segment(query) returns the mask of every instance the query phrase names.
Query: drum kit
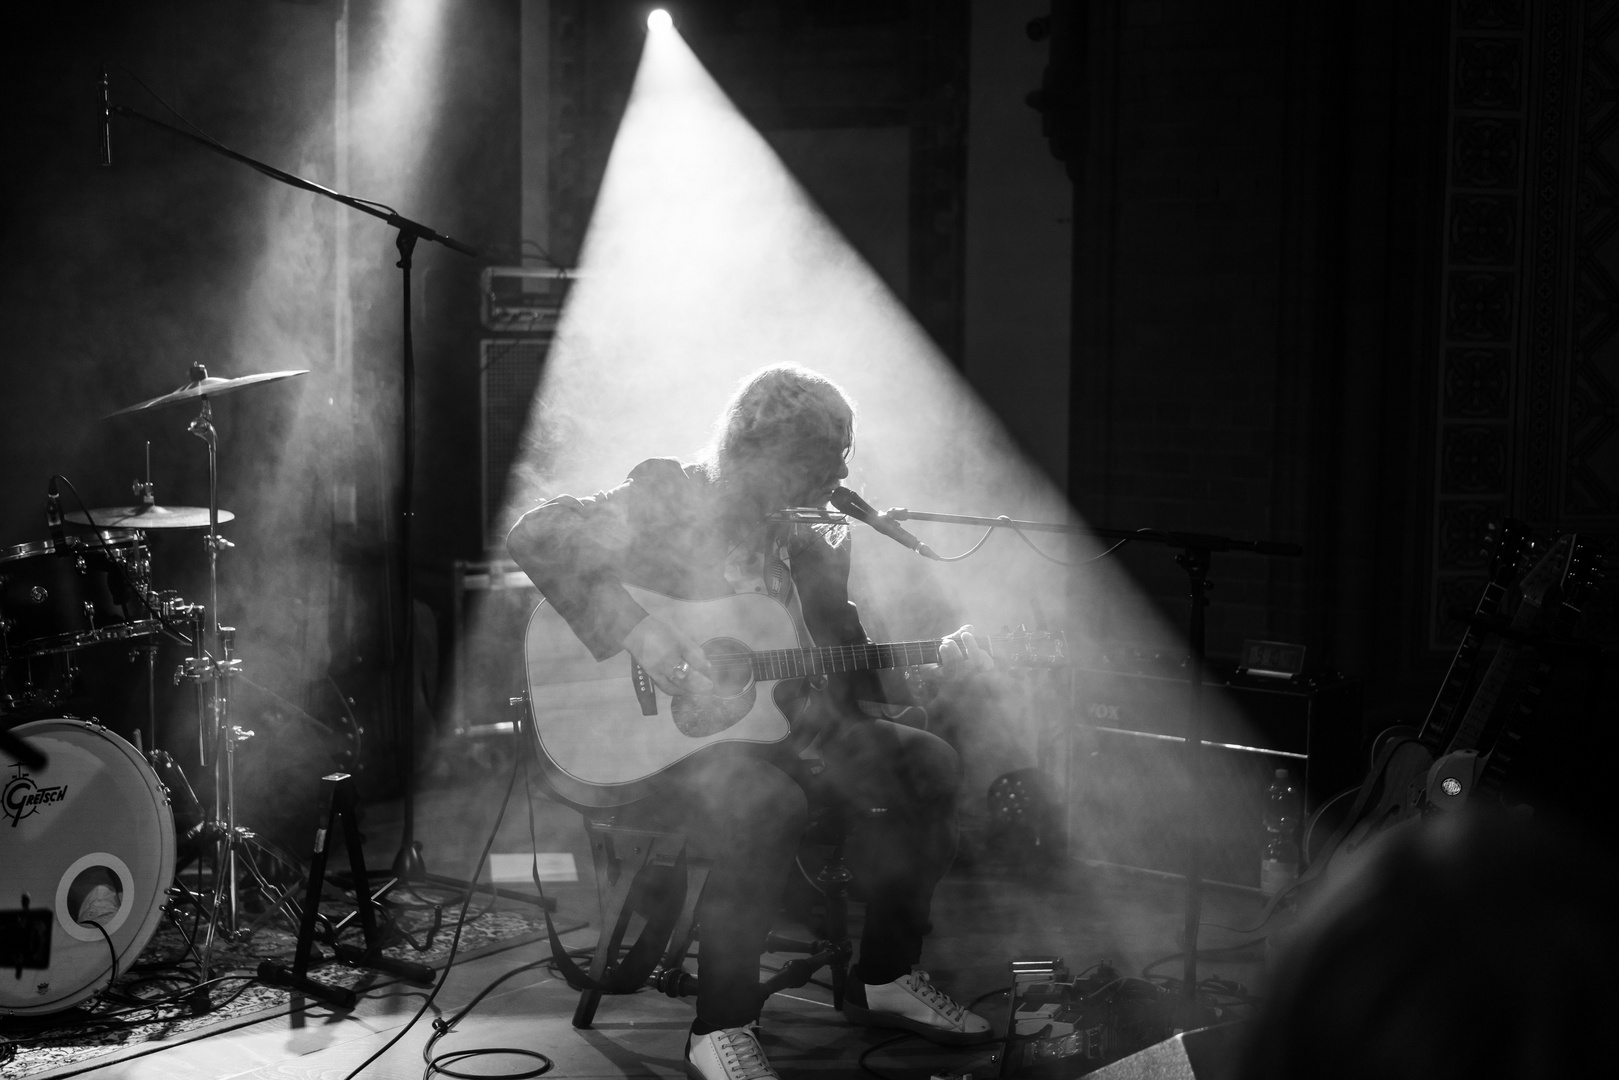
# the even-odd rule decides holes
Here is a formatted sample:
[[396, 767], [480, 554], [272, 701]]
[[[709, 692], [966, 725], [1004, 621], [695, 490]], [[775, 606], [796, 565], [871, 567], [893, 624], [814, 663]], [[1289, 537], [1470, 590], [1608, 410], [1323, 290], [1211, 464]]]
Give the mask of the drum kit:
[[[190, 402], [200, 407], [186, 429], [207, 445], [209, 497], [207, 507], [159, 506], [150, 479], [136, 483], [137, 504], [62, 512], [54, 478], [47, 496], [48, 539], [0, 550], [0, 712], [40, 716], [8, 732], [47, 760], [42, 768], [9, 763], [0, 777], [0, 908], [50, 904], [54, 910], [49, 966], [24, 978], [0, 978], [0, 1016], [44, 1014], [66, 1009], [102, 991], [139, 956], [156, 930], [171, 895], [188, 899], [208, 925], [198, 953], [198, 983], [208, 979], [215, 940], [242, 936], [240, 868], [278, 905], [282, 894], [259, 871], [254, 833], [238, 824], [234, 771], [235, 747], [252, 733], [231, 724], [229, 686], [241, 671], [231, 627], [220, 624], [218, 555], [232, 546], [218, 530], [235, 515], [218, 507], [218, 453], [211, 398], [306, 373], [295, 369], [228, 378], [211, 377], [199, 363], [180, 388], [109, 415], [140, 414]], [[174, 817], [159, 768], [189, 787], [174, 760], [157, 746], [156, 667], [159, 638], [182, 642], [189, 651], [174, 677], [196, 686], [200, 762], [212, 774], [212, 803], [194, 833], [215, 850], [211, 888], [189, 888], [175, 879], [177, 842]], [[70, 695], [83, 665], [97, 664], [97, 646], [122, 642], [145, 651], [148, 693], [144, 732], [136, 726], [129, 742], [97, 720], [50, 714]], [[156, 588], [147, 532], [203, 529], [209, 579], [207, 604], [187, 603], [176, 592]], [[83, 527], [89, 535], [67, 534], [66, 523]]]

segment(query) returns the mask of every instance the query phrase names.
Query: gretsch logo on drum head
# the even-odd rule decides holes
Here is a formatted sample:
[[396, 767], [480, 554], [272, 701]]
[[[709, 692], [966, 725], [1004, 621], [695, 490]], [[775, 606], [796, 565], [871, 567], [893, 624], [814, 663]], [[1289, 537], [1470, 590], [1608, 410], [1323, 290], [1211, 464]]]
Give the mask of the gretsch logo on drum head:
[[38, 787], [29, 775], [22, 771], [23, 766], [16, 764], [17, 774], [8, 781], [0, 798], [0, 809], [11, 821], [12, 827], [16, 827], [20, 820], [38, 812], [43, 806], [62, 801], [65, 797], [68, 785], [60, 785], [49, 787]]

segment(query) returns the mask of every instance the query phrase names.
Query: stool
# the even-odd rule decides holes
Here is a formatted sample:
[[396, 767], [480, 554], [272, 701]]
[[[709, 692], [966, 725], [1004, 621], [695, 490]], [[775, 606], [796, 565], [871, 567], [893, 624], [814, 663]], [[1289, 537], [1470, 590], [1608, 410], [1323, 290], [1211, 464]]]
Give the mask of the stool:
[[[648, 978], [658, 971], [679, 971], [694, 934], [697, 906], [711, 868], [710, 861], [687, 855], [685, 834], [616, 825], [616, 815], [585, 815], [584, 821], [591, 848], [602, 934], [587, 972], [591, 985], [583, 986], [572, 1021], [575, 1028], [589, 1029], [603, 993], [631, 993], [647, 984]], [[622, 941], [637, 911], [647, 920], [623, 961], [616, 960]]]
[[[710, 861], [689, 855], [683, 832], [621, 826], [610, 812], [584, 812], [584, 823], [590, 841], [602, 933], [590, 962], [587, 985], [571, 984], [581, 991], [572, 1022], [575, 1028], [589, 1029], [603, 994], [631, 993], [647, 985], [674, 998], [696, 994], [699, 981], [682, 967], [692, 940], [698, 935], [697, 908], [711, 869]], [[842, 829], [834, 826], [828, 831], [831, 815], [823, 813], [806, 832], [807, 841], [831, 844], [831, 857], [809, 883], [825, 899], [825, 936], [806, 941], [771, 932], [766, 941], [767, 952], [804, 952], [759, 986], [761, 996], [806, 984], [821, 967], [831, 966], [834, 1007], [841, 1007], [852, 948], [847, 935], [847, 894], [851, 875], [842, 862]], [[616, 958], [636, 913], [645, 918], [645, 925], [622, 960]]]

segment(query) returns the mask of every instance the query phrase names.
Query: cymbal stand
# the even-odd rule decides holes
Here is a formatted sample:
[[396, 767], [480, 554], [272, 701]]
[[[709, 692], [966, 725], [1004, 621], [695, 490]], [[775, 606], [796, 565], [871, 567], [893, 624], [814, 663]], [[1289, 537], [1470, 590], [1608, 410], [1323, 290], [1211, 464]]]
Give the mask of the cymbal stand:
[[[404, 332], [401, 353], [407, 411], [413, 395], [413, 360], [410, 336], [411, 315], [409, 285], [413, 248], [422, 239], [475, 258], [481, 253], [476, 249], [378, 204], [320, 185], [233, 150], [212, 139], [142, 113], [130, 107], [103, 99], [102, 118], [109, 123], [114, 115], [137, 120], [244, 165], [293, 188], [314, 193], [382, 221], [398, 231], [396, 241], [404, 289], [402, 315]], [[223, 746], [225, 810], [233, 815], [230, 768], [232, 742], [244, 736], [228, 725], [224, 712], [228, 700], [222, 684], [238, 662], [228, 656], [229, 629], [218, 626], [215, 565], [219, 549], [230, 546], [218, 536], [215, 441], [207, 395], [201, 395], [202, 411], [190, 430], [208, 443], [210, 468], [210, 528], [207, 540], [210, 563], [210, 616], [223, 660], [213, 660], [200, 648], [181, 673], [199, 681], [199, 709], [204, 708], [201, 682], [210, 682], [215, 710], [213, 730]], [[395, 654], [396, 683], [405, 689], [399, 701], [402, 774], [406, 793], [404, 837], [395, 864], [406, 877], [420, 871], [420, 860], [415, 857], [414, 832], [413, 644], [408, 635]], [[401, 584], [408, 586], [410, 574], [409, 521], [412, 460], [407, 449], [401, 504]], [[229, 829], [224, 846], [228, 855], [238, 838], [233, 819], [227, 818]], [[406, 620], [411, 616], [413, 600], [407, 588], [402, 598]], [[408, 418], [404, 426], [405, 447], [410, 448], [413, 436]], [[199, 365], [193, 365], [194, 381], [206, 375]], [[235, 929], [234, 906], [227, 925]], [[210, 922], [210, 946], [214, 927]]]
[[[241, 661], [233, 657], [235, 628], [219, 624], [218, 555], [235, 546], [218, 532], [217, 430], [212, 426], [210, 397], [202, 396], [200, 412], [190, 423], [187, 430], [204, 442], [208, 448], [209, 528], [204, 541], [208, 556], [208, 602], [205, 616], [198, 620], [194, 655], [185, 660], [175, 678], [193, 680], [198, 687], [199, 753], [205, 767], [211, 764], [214, 774], [213, 820], [209, 824], [216, 845], [215, 878], [201, 958], [199, 981], [207, 980], [213, 946], [218, 933], [230, 939], [238, 934], [240, 909], [238, 847], [253, 840], [253, 833], [237, 825], [234, 783], [234, 746], [253, 735], [230, 723], [228, 681], [241, 670]], [[245, 862], [259, 887], [264, 887], [251, 860]], [[207, 377], [200, 365], [193, 365], [192, 379]]]

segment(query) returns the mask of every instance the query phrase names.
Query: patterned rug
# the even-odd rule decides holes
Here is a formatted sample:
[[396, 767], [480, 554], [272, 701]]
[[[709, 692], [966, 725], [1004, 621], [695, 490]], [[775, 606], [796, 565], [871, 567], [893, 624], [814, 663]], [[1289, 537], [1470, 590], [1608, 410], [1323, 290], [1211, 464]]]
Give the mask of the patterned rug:
[[[129, 1057], [322, 1003], [302, 996], [295, 1002], [291, 991], [257, 981], [258, 961], [271, 958], [291, 965], [297, 937], [279, 926], [258, 928], [244, 941], [216, 943], [213, 967], [215, 978], [203, 997], [188, 993], [195, 979], [185, 928], [165, 919], [133, 968], [120, 976], [111, 990], [75, 1008], [47, 1016], [0, 1018], [0, 1077], [63, 1076], [105, 1064], [116, 1057]], [[544, 918], [537, 907], [502, 900], [499, 908], [481, 911], [476, 898], [456, 947], [456, 962], [545, 938]], [[442, 969], [450, 954], [458, 905], [447, 902], [441, 925], [434, 933], [432, 911], [414, 908], [398, 914], [398, 925], [425, 950], [402, 944], [385, 949], [386, 955]], [[310, 972], [314, 979], [362, 993], [400, 981], [390, 975], [328, 962]], [[364, 944], [357, 927], [341, 939]], [[572, 921], [557, 928], [562, 933], [586, 925]], [[331, 950], [317, 946], [327, 958]]]

